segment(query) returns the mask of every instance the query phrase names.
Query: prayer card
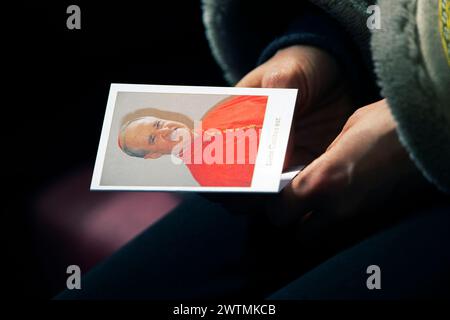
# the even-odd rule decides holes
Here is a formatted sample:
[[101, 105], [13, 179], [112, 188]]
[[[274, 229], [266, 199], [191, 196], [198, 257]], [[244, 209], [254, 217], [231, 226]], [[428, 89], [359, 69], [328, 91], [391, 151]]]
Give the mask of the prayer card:
[[278, 192], [298, 173], [298, 169], [282, 173], [297, 95], [296, 89], [217, 87], [111, 84], [91, 186], [91, 190], [169, 191], [254, 192]]

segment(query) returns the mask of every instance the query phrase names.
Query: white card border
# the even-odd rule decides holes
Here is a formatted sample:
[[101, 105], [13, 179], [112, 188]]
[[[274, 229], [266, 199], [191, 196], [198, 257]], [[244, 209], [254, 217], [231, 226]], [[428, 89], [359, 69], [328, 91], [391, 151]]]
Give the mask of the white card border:
[[[287, 147], [297, 93], [297, 89], [261, 88], [189, 86], [153, 85], [111, 83], [106, 109], [90, 189], [95, 190], [140, 191], [185, 191], [208, 192], [278, 192], [285, 154]], [[245, 95], [261, 95], [268, 96], [266, 111], [251, 185], [250, 187], [213, 187], [191, 186], [121, 186], [117, 185], [111, 186], [100, 184], [109, 136], [118, 92], [141, 92], [164, 93], [195, 94]], [[279, 117], [280, 124], [278, 130], [275, 146], [269, 151], [269, 145], [274, 134], [276, 117]], [[266, 164], [269, 152], [273, 152], [273, 158], [270, 166]]]

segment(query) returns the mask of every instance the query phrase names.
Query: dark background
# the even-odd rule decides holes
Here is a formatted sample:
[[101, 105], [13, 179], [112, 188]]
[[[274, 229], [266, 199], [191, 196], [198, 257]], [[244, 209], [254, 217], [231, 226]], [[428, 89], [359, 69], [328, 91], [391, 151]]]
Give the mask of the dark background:
[[[35, 249], [34, 201], [46, 187], [81, 166], [94, 164], [110, 82], [153, 84], [226, 86], [219, 68], [211, 56], [205, 36], [202, 22], [200, 1], [149, 1], [143, 2], [123, 1], [119, 3], [91, 1], [48, 3], [26, 1], [12, 8], [5, 9], [3, 13], [6, 24], [3, 50], [7, 58], [3, 58], [7, 91], [3, 93], [2, 113], [3, 137], [1, 178], [3, 182], [2, 220], [4, 243], [7, 250], [2, 263], [3, 273], [3, 292], [7, 292], [13, 297], [50, 298], [56, 291], [46, 282], [40, 261], [46, 258], [46, 253]], [[66, 29], [67, 7], [75, 3], [81, 7], [81, 30], [70, 30]]]
[[[1, 137], [2, 163], [0, 174], [3, 185], [1, 207], [2, 220], [1, 289], [9, 297], [18, 298], [22, 297], [48, 299], [64, 287], [65, 281], [51, 282], [45, 265], [51, 265], [60, 272], [54, 279], [65, 279], [65, 269], [57, 267], [52, 259], [53, 247], [42, 246], [37, 229], [36, 201], [54, 182], [63, 181], [70, 174], [77, 174], [79, 168], [93, 167], [96, 155], [110, 83], [227, 86], [220, 70], [212, 57], [206, 40], [202, 21], [200, 1], [124, 1], [117, 3], [102, 1], [50, 2], [23, 1], [13, 7], [2, 5], [2, 79], [6, 84], [2, 93]], [[394, 220], [421, 202], [426, 205], [436, 203], [433, 189], [430, 194], [410, 195], [385, 205], [386, 217], [395, 211]], [[68, 30], [66, 26], [67, 8], [71, 3], [81, 7], [81, 30]], [[346, 232], [341, 230], [338, 236], [344, 238]], [[350, 223], [348, 229], [354, 231], [354, 227]], [[274, 20], [274, 13], [270, 21], [275, 26]], [[330, 232], [331, 243], [335, 239]], [[402, 203], [408, 203], [405, 210]], [[363, 228], [359, 235], [365, 235]], [[65, 210], [63, 203], [60, 212]]]

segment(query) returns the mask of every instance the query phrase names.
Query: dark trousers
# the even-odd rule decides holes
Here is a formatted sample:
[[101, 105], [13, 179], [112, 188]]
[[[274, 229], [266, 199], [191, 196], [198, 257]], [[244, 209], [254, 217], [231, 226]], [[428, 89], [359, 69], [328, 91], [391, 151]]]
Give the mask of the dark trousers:
[[[64, 290], [56, 299], [211, 299], [248, 297], [252, 298], [291, 299], [394, 298], [442, 297], [450, 295], [450, 206], [440, 206], [409, 215], [398, 222], [351, 241], [343, 241], [355, 226], [348, 224], [346, 228], [325, 235], [320, 242], [308, 247], [298, 242], [294, 226], [278, 228], [269, 223], [259, 209], [243, 214], [233, 214], [229, 206], [198, 195], [190, 195], [180, 206], [88, 273], [81, 279], [82, 290]], [[381, 290], [369, 290], [365, 283], [369, 276], [366, 272], [368, 265], [378, 265], [381, 271]]]

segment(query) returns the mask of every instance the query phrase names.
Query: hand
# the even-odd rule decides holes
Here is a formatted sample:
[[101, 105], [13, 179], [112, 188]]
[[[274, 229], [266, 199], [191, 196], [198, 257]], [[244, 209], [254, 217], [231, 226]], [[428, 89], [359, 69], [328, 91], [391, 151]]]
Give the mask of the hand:
[[348, 120], [341, 132], [322, 155], [315, 160], [300, 173], [285, 190], [286, 209], [295, 212], [296, 217], [313, 210], [327, 210], [334, 213], [334, 218], [346, 217], [386, 201], [393, 192], [400, 190], [406, 193], [413, 191], [426, 184], [424, 179], [409, 157], [399, 140], [396, 130], [396, 124], [391, 114], [386, 100], [381, 100], [371, 105], [358, 109]]
[[353, 110], [353, 106], [347, 89], [347, 85], [336, 62], [333, 57], [323, 50], [309, 46], [296, 45], [278, 51], [272, 58], [246, 75], [236, 86], [244, 87], [283, 88], [298, 88], [299, 92], [291, 135], [287, 153], [285, 167], [307, 164], [321, 154], [340, 130]]
[[[246, 75], [236, 86], [244, 87], [285, 88], [295, 88], [299, 89], [291, 135], [286, 156], [285, 167], [307, 164], [321, 154], [340, 130], [353, 109], [346, 82], [342, 75], [339, 67], [333, 57], [323, 50], [309, 46], [296, 45], [278, 51], [273, 57]], [[257, 211], [265, 210], [273, 222], [282, 221], [286, 219], [278, 208], [280, 199], [279, 195], [272, 197], [265, 195], [241, 195], [215, 194], [205, 196], [210, 200], [221, 203], [226, 206], [233, 206], [230, 211], [247, 213], [250, 208]], [[288, 210], [284, 212], [290, 216], [293, 212]], [[239, 205], [234, 207], [233, 202]], [[230, 201], [232, 197], [235, 201]]]

